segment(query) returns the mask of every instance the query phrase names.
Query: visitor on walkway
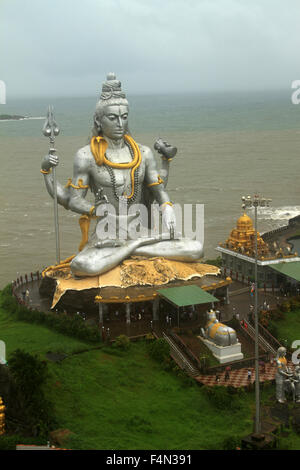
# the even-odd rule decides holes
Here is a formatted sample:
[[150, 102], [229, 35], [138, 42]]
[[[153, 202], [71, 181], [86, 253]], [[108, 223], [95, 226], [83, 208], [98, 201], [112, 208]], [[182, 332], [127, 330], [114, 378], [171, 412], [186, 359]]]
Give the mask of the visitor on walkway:
[[225, 381], [226, 381], [230, 379], [230, 375], [231, 367], [229, 366], [228, 365], [225, 369]]
[[219, 373], [216, 373], [216, 377], [215, 380], [217, 383], [220, 382], [220, 377]]
[[252, 373], [251, 369], [248, 369], [247, 376], [248, 374], [248, 381], [251, 381]]

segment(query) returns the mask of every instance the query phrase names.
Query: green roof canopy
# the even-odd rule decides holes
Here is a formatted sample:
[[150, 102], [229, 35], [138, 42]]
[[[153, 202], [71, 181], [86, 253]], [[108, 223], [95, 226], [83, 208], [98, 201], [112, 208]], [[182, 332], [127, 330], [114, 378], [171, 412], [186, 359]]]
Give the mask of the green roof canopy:
[[205, 291], [196, 285], [189, 285], [185, 286], [167, 288], [158, 290], [157, 292], [160, 296], [168, 301], [174, 305], [178, 307], [217, 302], [218, 300], [217, 298]]
[[298, 261], [299, 262], [293, 261], [295, 262], [284, 262], [273, 265], [269, 265], [269, 267], [281, 274], [287, 276], [296, 280], [300, 282], [300, 262]]

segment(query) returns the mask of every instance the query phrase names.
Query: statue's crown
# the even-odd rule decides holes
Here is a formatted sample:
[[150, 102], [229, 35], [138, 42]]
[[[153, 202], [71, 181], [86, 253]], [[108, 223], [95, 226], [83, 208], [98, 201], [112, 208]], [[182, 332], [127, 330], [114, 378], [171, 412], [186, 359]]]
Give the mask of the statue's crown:
[[121, 87], [121, 83], [120, 81], [116, 79], [116, 75], [113, 73], [109, 73], [105, 82], [103, 83], [102, 88], [102, 92], [100, 98], [100, 100], [104, 100], [104, 101], [108, 100], [112, 98], [122, 98], [126, 99], [126, 96], [124, 92], [122, 92]]

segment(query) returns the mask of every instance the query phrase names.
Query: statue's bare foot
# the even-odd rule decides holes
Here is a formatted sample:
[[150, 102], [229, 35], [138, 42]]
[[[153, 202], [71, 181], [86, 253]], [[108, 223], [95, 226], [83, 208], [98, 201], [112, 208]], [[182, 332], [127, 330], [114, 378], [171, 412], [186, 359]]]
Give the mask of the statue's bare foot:
[[101, 240], [95, 243], [94, 247], [96, 248], [117, 247], [122, 246], [126, 243], [125, 239], [124, 241], [119, 240], [115, 241], [117, 240], [105, 239], [107, 240]]

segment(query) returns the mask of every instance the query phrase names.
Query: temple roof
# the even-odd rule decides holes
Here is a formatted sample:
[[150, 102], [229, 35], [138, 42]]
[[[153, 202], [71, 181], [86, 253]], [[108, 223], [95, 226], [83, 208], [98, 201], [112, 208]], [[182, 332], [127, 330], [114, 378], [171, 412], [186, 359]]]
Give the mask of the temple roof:
[[[232, 229], [229, 237], [224, 244], [219, 245], [229, 249], [246, 255], [251, 257], [254, 256], [255, 246], [255, 231], [253, 227], [253, 223], [251, 218], [245, 213], [237, 220], [236, 228]], [[269, 248], [266, 242], [260, 236], [259, 232], [257, 232], [257, 241], [258, 257], [267, 257], [269, 254]]]

